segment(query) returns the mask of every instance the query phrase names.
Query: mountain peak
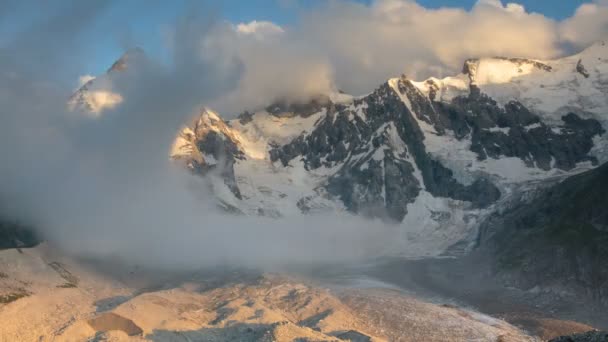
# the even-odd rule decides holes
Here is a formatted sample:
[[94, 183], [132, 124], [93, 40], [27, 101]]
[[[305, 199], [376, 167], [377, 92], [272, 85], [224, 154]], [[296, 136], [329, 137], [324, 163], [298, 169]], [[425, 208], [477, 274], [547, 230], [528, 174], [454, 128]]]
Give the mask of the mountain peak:
[[122, 56], [108, 69], [108, 73], [115, 71], [121, 71], [125, 70], [129, 63], [131, 61], [139, 59], [145, 57], [145, 53], [143, 49], [139, 47], [131, 48], [124, 52]]

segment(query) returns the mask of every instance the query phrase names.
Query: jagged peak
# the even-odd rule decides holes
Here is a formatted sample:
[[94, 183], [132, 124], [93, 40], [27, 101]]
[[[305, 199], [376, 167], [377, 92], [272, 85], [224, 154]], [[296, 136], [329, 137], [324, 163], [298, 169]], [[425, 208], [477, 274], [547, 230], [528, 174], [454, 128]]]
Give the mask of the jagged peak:
[[123, 55], [115, 62], [113, 64], [106, 72], [109, 73], [116, 71], [121, 71], [125, 70], [128, 66], [130, 61], [136, 60], [145, 57], [145, 51], [140, 47], [135, 47], [129, 49], [123, 53]]
[[185, 126], [198, 134], [203, 131], [207, 131], [212, 130], [220, 132], [229, 132], [230, 128], [226, 121], [225, 121], [215, 112], [209, 108], [203, 107], [194, 115], [193, 115], [189, 121]]

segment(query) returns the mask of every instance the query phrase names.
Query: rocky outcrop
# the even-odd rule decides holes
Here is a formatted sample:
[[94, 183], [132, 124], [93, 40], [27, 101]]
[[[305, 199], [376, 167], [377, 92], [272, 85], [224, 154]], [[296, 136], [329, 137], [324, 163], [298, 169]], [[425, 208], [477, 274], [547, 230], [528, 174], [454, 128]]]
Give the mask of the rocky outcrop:
[[582, 62], [582, 59], [579, 59], [576, 66], [576, 71], [580, 74], [584, 76], [582, 77], [588, 78], [591, 76], [585, 67]]
[[194, 118], [190, 124], [182, 129], [172, 149], [171, 158], [182, 163], [195, 173], [203, 176], [211, 172], [216, 172], [224, 181], [226, 185], [238, 199], [242, 199], [234, 173], [234, 163], [245, 158], [237, 136], [224, 120], [211, 111], [204, 109], [199, 116]]

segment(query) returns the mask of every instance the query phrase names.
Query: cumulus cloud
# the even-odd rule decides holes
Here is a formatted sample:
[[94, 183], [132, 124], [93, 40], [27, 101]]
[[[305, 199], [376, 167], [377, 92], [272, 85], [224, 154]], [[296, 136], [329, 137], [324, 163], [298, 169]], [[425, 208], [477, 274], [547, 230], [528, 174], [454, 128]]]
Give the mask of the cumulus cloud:
[[244, 61], [245, 75], [238, 90], [220, 105], [220, 111], [226, 103], [232, 104], [231, 112], [238, 108], [267, 104], [279, 96], [305, 98], [312, 93], [340, 89], [358, 95], [369, 92], [388, 78], [404, 73], [413, 78], [422, 79], [431, 76], [442, 76], [459, 72], [465, 59], [492, 56], [525, 57], [539, 59], [557, 58], [575, 52], [608, 35], [608, 4], [603, 0], [584, 4], [568, 19], [557, 21], [537, 13], [531, 13], [522, 5], [514, 2], [506, 3], [499, 0], [479, 0], [470, 10], [446, 7], [435, 9], [426, 8], [412, 0], [374, 0], [368, 5], [350, 1], [332, 1], [311, 9], [301, 10], [301, 19], [294, 25], [283, 28], [268, 22], [244, 23], [220, 33], [223, 51], [228, 51]]
[[277, 25], [264, 22], [253, 22], [235, 26], [228, 24], [219, 26], [210, 34], [202, 39], [202, 48], [213, 51], [223, 58], [234, 58], [240, 60], [242, 64], [242, 76], [236, 88], [210, 104], [214, 108], [227, 117], [246, 109], [255, 109], [266, 106], [275, 101], [287, 99], [296, 102], [308, 100], [312, 96], [328, 92], [333, 89], [333, 76], [330, 62], [324, 55], [304, 41], [295, 37]]
[[331, 3], [326, 9], [313, 12], [304, 17], [302, 28], [306, 36], [317, 44], [320, 49], [327, 52], [335, 69], [336, 83], [347, 90], [358, 94], [363, 93], [388, 78], [403, 73], [414, 78], [422, 78], [457, 72], [466, 58], [501, 55], [537, 58], [550, 58], [561, 54], [555, 22], [541, 15], [526, 12], [522, 5], [510, 4], [504, 5], [498, 0], [481, 0], [469, 11], [457, 8], [426, 9], [412, 0], [376, 0], [369, 6], [348, 2]]
[[585, 47], [601, 39], [608, 39], [608, 1], [604, 0], [600, 0], [593, 3], [584, 4], [579, 7], [573, 16], [565, 20], [560, 26], [560, 33], [562, 40], [580, 49]]

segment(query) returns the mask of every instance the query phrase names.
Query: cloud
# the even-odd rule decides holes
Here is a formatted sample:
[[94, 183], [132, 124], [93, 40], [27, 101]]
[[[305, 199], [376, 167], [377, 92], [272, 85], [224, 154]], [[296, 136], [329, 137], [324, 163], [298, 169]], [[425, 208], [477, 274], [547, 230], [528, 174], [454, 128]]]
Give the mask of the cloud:
[[114, 93], [107, 91], [92, 91], [87, 94], [88, 98], [87, 102], [91, 105], [91, 110], [94, 114], [98, 114], [102, 111], [108, 109], [113, 109], [118, 105], [124, 100], [120, 94]]
[[280, 34], [284, 32], [283, 28], [271, 22], [265, 21], [257, 21], [253, 21], [248, 23], [241, 23], [236, 26], [236, 32], [247, 35], [254, 35], [258, 39], [266, 39], [275, 35]]
[[227, 58], [238, 59], [242, 64], [242, 76], [236, 88], [210, 104], [215, 109], [228, 118], [241, 112], [246, 109], [255, 109], [269, 105], [274, 101], [287, 99], [295, 102], [306, 101], [311, 97], [323, 93], [327, 93], [333, 90], [333, 78], [331, 65], [327, 57], [302, 40], [296, 38], [277, 25], [264, 22], [253, 22], [235, 26], [228, 24], [222, 25], [202, 40], [203, 49], [215, 51], [220, 59]]
[[593, 3], [584, 4], [579, 7], [573, 16], [563, 21], [560, 26], [560, 33], [562, 40], [580, 49], [585, 47], [599, 40], [608, 39], [608, 1], [601, 0]]
[[95, 78], [94, 76], [87, 74], [79, 77], [78, 82], [78, 86], [80, 87], [84, 85]]
[[218, 22], [209, 30], [194, 26], [189, 29], [190, 55], [214, 59], [218, 68], [224, 61], [228, 69], [236, 62], [240, 65], [241, 76], [235, 88], [207, 103], [226, 118], [230, 118], [245, 110], [257, 110], [278, 101], [304, 102], [319, 94], [342, 90], [355, 95], [367, 94], [388, 79], [402, 74], [421, 80], [431, 76], [440, 77], [459, 73], [465, 59], [492, 56], [523, 57], [537, 59], [552, 59], [576, 52], [608, 36], [608, 6], [605, 0], [584, 4], [568, 19], [556, 21], [537, 13], [528, 12], [524, 6], [514, 2], [504, 3], [499, 0], [479, 0], [470, 10], [448, 7], [429, 9], [412, 0], [374, 0], [368, 5], [352, 1], [338, 0], [323, 3], [315, 7], [298, 7], [301, 19], [286, 28], [267, 21], [254, 21], [236, 24]]
[[301, 18], [296, 24], [283, 28], [268, 22], [252, 22], [235, 25], [237, 33], [221, 32], [223, 49], [243, 60], [245, 74], [238, 91], [218, 105], [220, 112], [227, 102], [232, 104], [231, 112], [268, 104], [279, 96], [306, 98], [313, 93], [339, 89], [358, 95], [368, 93], [387, 79], [403, 73], [415, 79], [455, 74], [460, 71], [464, 60], [477, 57], [500, 56], [552, 59], [573, 53], [608, 35], [608, 7], [605, 0], [584, 4], [568, 19], [557, 21], [537, 13], [528, 12], [524, 6], [515, 2], [505, 3], [499, 0], [480, 0], [469, 10], [447, 7], [435, 9], [426, 8], [412, 0], [374, 0], [368, 5], [350, 1], [330, 1], [316, 7], [301, 10]]
[[[171, 49], [173, 59], [168, 66], [139, 53], [129, 56], [127, 68], [108, 77], [98, 89], [110, 89], [123, 98], [119, 105], [105, 108], [102, 115], [92, 117], [69, 112], [65, 102], [71, 90], [48, 76], [51, 72], [30, 73], [30, 64], [21, 56], [36, 50], [36, 44], [26, 40], [11, 49], [12, 54], [0, 53], [0, 109], [3, 120], [0, 130], [0, 156], [4, 163], [0, 171], [0, 217], [19, 220], [34, 227], [55, 246], [73, 255], [102, 258], [117, 258], [154, 267], [197, 268], [222, 264], [266, 268], [295, 263], [350, 261], [377, 255], [388, 248], [396, 233], [392, 227], [347, 215], [292, 217], [277, 220], [254, 217], [239, 217], [218, 210], [209, 190], [208, 180], [194, 176], [169, 161], [168, 152], [179, 129], [201, 106], [236, 90], [249, 72], [236, 56], [213, 48], [225, 48], [216, 40], [218, 32], [234, 35], [239, 33], [212, 18], [188, 15], [175, 24]], [[58, 63], [46, 66], [59, 73], [79, 58], [77, 40], [71, 40], [52, 52]], [[86, 29], [80, 23], [94, 20], [95, 12], [83, 22], [70, 19], [76, 13], [69, 11], [52, 21], [71, 23], [59, 35], [68, 30], [78, 36]], [[45, 25], [31, 27], [29, 35], [17, 38], [36, 39], [38, 30], [45, 30]]]
[[73, 6], [24, 31], [0, 50], [0, 96], [2, 123], [0, 127], [0, 215], [18, 219], [35, 226], [52, 242], [78, 255], [117, 256], [136, 262], [177, 267], [194, 267], [224, 263], [261, 267], [285, 263], [343, 261], [378, 255], [396, 246], [403, 248], [397, 228], [345, 215], [285, 218], [277, 220], [227, 215], [216, 210], [205, 179], [196, 178], [169, 163], [167, 155], [178, 130], [202, 105], [211, 105], [224, 113], [236, 113], [242, 109], [263, 106], [280, 99], [301, 100], [339, 87], [356, 94], [369, 92], [384, 80], [402, 72], [418, 78], [458, 71], [464, 58], [497, 55], [550, 58], [568, 53], [564, 44], [582, 46], [606, 34], [604, 1], [585, 5], [564, 22], [556, 22], [541, 15], [527, 12], [523, 6], [483, 0], [469, 11], [456, 8], [427, 9], [409, 0], [378, 0], [369, 5], [336, 0], [303, 13], [298, 25], [283, 28], [268, 22], [254, 22], [237, 26], [203, 15], [190, 14], [179, 20], [170, 32], [171, 63], [163, 64], [140, 54], [127, 69], [96, 90], [120, 94], [121, 101], [106, 94], [99, 97], [99, 103], [115, 102], [96, 117], [76, 115], [67, 111], [65, 102], [71, 91], [58, 78], [82, 56], [77, 52], [90, 25], [103, 9], [103, 2], [73, 2]]
[[336, 76], [336, 83], [341, 87], [356, 94], [365, 93], [388, 78], [404, 73], [413, 78], [423, 78], [458, 72], [466, 58], [501, 55], [540, 58], [551, 58], [561, 54], [555, 22], [538, 14], [526, 13], [523, 6], [512, 4], [504, 6], [497, 0], [480, 1], [469, 11], [457, 8], [427, 9], [413, 1], [401, 0], [376, 0], [369, 6], [348, 2], [336, 2], [321, 10], [317, 10], [305, 16], [301, 28], [305, 35], [317, 45], [319, 49], [328, 53]]

